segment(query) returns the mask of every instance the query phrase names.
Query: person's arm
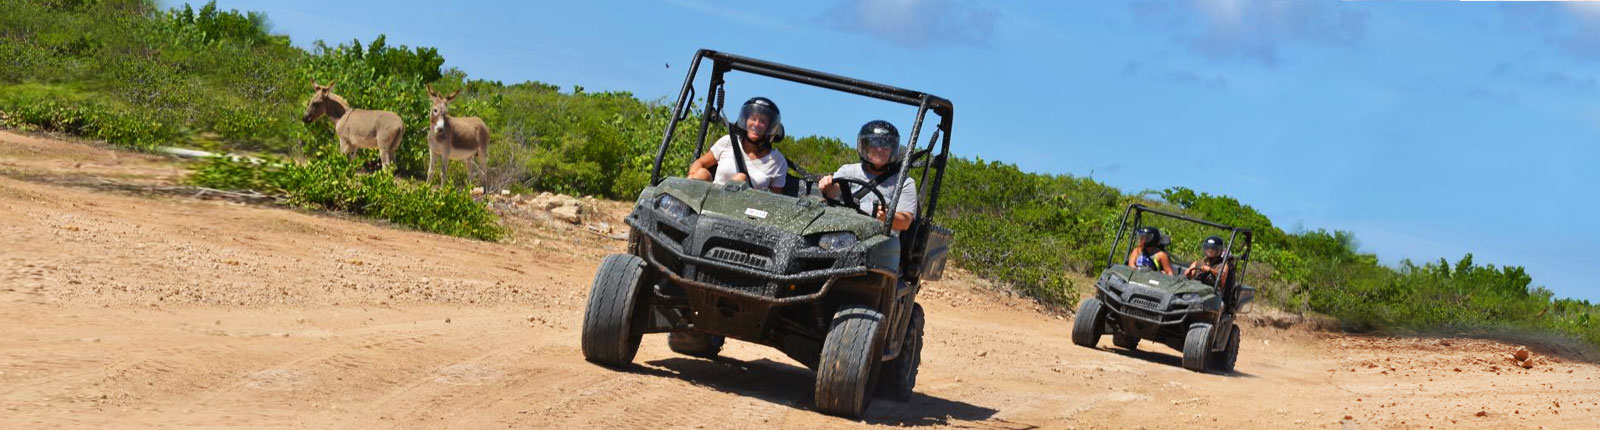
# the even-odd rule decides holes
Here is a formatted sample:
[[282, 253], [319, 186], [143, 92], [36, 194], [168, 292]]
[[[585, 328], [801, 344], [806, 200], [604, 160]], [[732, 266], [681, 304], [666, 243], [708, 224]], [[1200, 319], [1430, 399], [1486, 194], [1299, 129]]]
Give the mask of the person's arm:
[[908, 178], [907, 177], [900, 191], [899, 199], [894, 221], [892, 224], [893, 229], [897, 231], [903, 231], [909, 229], [911, 222], [915, 219], [920, 203], [918, 193], [914, 179]]
[[1136, 248], [1131, 251], [1128, 257], [1127, 264], [1130, 268], [1137, 268], [1137, 257], [1140, 250]]
[[[908, 229], [911, 223], [914, 218], [914, 214], [907, 212], [896, 212], [891, 227], [895, 231], [904, 231]], [[875, 216], [880, 220], [884, 219], [886, 210], [880, 207], [877, 214]]]
[[693, 162], [692, 162], [687, 176], [691, 179], [705, 181], [712, 181], [714, 177], [713, 170], [718, 164], [718, 160], [712, 150], [707, 152]]
[[1167, 254], [1168, 253], [1162, 252], [1158, 252], [1155, 257], [1159, 262], [1163, 272], [1167, 275], [1172, 276], [1175, 274], [1171, 266], [1171, 262]]
[[1198, 276], [1199, 268], [1199, 260], [1192, 262], [1191, 264], [1184, 272], [1185, 277], [1192, 279]]

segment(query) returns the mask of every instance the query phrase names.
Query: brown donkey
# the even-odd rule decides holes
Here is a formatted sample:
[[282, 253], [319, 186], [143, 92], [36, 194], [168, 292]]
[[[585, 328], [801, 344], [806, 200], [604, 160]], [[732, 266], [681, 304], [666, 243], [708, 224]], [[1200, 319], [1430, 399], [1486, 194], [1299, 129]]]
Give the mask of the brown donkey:
[[448, 179], [448, 168], [450, 160], [462, 160], [468, 169], [468, 178], [471, 183], [473, 175], [473, 164], [476, 164], [480, 176], [486, 179], [487, 147], [490, 141], [490, 132], [485, 123], [478, 117], [449, 117], [448, 112], [449, 103], [460, 93], [460, 88], [448, 96], [441, 96], [429, 85], [427, 87], [432, 103], [428, 133], [429, 151], [428, 181], [431, 185], [436, 167], [439, 172], [440, 184], [445, 185]]
[[312, 81], [314, 91], [302, 120], [307, 124], [325, 115], [333, 119], [340, 150], [348, 158], [352, 158], [358, 148], [378, 149], [384, 169], [390, 167], [404, 135], [404, 124], [400, 117], [394, 112], [357, 109], [351, 108], [348, 102], [331, 91], [335, 83], [322, 86]]

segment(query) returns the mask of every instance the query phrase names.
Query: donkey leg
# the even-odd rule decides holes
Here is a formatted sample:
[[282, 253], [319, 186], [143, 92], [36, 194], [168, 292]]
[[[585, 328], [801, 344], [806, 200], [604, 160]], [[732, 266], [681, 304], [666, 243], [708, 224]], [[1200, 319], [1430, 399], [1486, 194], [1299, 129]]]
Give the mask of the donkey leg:
[[427, 159], [425, 178], [424, 183], [431, 186], [434, 173], [434, 166], [436, 161], [436, 157], [430, 147], [430, 149]]
[[403, 141], [404, 135], [404, 130], [403, 126], [394, 130], [388, 144], [383, 146], [387, 148], [387, 154], [381, 154], [384, 158], [383, 163], [385, 168], [391, 167]]
[[487, 153], [485, 149], [480, 147], [475, 157], [474, 158], [476, 162], [478, 174], [478, 184], [483, 187], [486, 194], [495, 190], [490, 190], [488, 186], [489, 184], [487, 168]]
[[[348, 161], [354, 162], [357, 148], [346, 139], [342, 135], [339, 139], [339, 151], [345, 156]], [[356, 166], [358, 171], [360, 166]]]
[[395, 145], [381, 144], [378, 148], [380, 154], [381, 166], [383, 169], [387, 170], [392, 166], [395, 148]]
[[450, 167], [451, 158], [446, 152], [440, 159], [441, 167], [441, 186], [447, 188], [453, 188], [448, 172]]
[[433, 185], [438, 163], [438, 152], [431, 147], [430, 146], [427, 174], [425, 181], [426, 184], [431, 186]]

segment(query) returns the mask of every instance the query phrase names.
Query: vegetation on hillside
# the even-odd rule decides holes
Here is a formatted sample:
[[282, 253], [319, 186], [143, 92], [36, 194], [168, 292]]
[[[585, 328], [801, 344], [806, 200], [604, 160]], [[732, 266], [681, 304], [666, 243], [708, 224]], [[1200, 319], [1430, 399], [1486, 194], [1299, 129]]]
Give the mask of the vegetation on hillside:
[[[169, 144], [279, 154], [262, 164], [220, 158], [197, 165], [194, 181], [208, 186], [267, 191], [289, 196], [296, 204], [356, 212], [429, 231], [492, 240], [501, 234], [493, 216], [459, 190], [435, 190], [415, 183], [425, 172], [426, 84], [444, 91], [464, 90], [452, 108], [455, 115], [482, 117], [494, 133], [488, 187], [561, 192], [631, 200], [645, 183], [671, 108], [624, 92], [591, 92], [534, 82], [510, 84], [471, 79], [462, 71], [441, 69], [445, 59], [433, 48], [389, 46], [380, 34], [370, 42], [316, 43], [308, 50], [290, 45], [288, 37], [269, 34], [264, 15], [218, 10], [213, 4], [163, 11], [142, 0], [0, 0], [0, 103], [0, 121], [7, 127], [70, 133], [142, 150]], [[1247, 281], [1260, 287], [1264, 302], [1293, 311], [1316, 311], [1337, 317], [1350, 329], [1470, 330], [1500, 328], [1533, 328], [1576, 336], [1600, 345], [1600, 307], [1586, 301], [1555, 298], [1519, 268], [1479, 264], [1470, 256], [1387, 267], [1357, 249], [1355, 237], [1345, 231], [1284, 231], [1252, 207], [1232, 198], [1180, 188], [1131, 195], [1085, 177], [1028, 173], [1004, 162], [963, 157], [952, 160], [940, 209], [941, 222], [958, 232], [953, 258], [966, 269], [1052, 303], [1074, 306], [1088, 286], [1072, 283], [1105, 267], [1107, 246], [1125, 206], [1136, 201], [1255, 230], [1258, 244]], [[301, 123], [312, 80], [336, 83], [335, 91], [358, 108], [397, 111], [408, 127], [394, 172], [361, 173], [377, 166], [375, 151], [363, 151], [354, 163], [337, 154], [329, 120]], [[779, 144], [788, 157], [819, 174], [856, 159], [852, 150], [838, 139], [812, 136]], [[692, 131], [667, 156], [666, 173], [680, 174], [692, 155]], [[1173, 225], [1176, 251], [1193, 250], [1203, 233]], [[698, 130], [698, 119], [691, 118], [679, 130]]]

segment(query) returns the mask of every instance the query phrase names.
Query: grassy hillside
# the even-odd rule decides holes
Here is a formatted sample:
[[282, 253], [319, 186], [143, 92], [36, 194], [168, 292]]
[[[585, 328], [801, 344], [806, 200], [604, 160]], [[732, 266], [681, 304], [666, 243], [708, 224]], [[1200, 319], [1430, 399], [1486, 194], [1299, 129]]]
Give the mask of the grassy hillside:
[[[138, 149], [169, 144], [284, 155], [263, 167], [219, 160], [201, 165], [195, 179], [209, 185], [277, 191], [304, 205], [358, 212], [431, 231], [492, 240], [500, 234], [493, 217], [459, 191], [435, 191], [412, 182], [424, 173], [426, 83], [444, 91], [464, 88], [453, 109], [456, 115], [483, 117], [494, 132], [490, 186], [632, 199], [645, 182], [670, 108], [623, 92], [592, 92], [532, 82], [512, 84], [471, 79], [463, 71], [439, 69], [445, 59], [434, 49], [387, 45], [382, 38], [301, 49], [266, 31], [263, 15], [205, 8], [162, 11], [146, 0], [0, 0], [0, 121], [7, 127], [72, 133]], [[941, 205], [942, 222], [958, 232], [954, 260], [969, 270], [1052, 303], [1072, 307], [1089, 286], [1073, 284], [1071, 274], [1091, 276], [1103, 268], [1106, 248], [1124, 206], [1140, 201], [1221, 222], [1251, 227], [1259, 233], [1257, 261], [1245, 280], [1261, 287], [1264, 301], [1289, 310], [1322, 312], [1340, 318], [1349, 329], [1475, 330], [1489, 328], [1531, 328], [1576, 336], [1600, 345], [1600, 308], [1588, 302], [1555, 298], [1519, 268], [1480, 264], [1468, 256], [1386, 267], [1354, 248], [1355, 238], [1345, 231], [1283, 231], [1252, 207], [1229, 197], [1203, 194], [1180, 187], [1138, 194], [1126, 193], [1088, 178], [1030, 173], [1003, 162], [966, 157], [954, 159]], [[330, 122], [300, 123], [312, 80], [337, 83], [335, 90], [357, 107], [396, 111], [408, 125], [394, 181], [388, 175], [357, 172], [377, 166], [371, 150], [351, 164], [334, 154]], [[817, 172], [855, 159], [845, 143], [830, 137], [806, 137], [779, 144], [786, 155]], [[679, 173], [692, 155], [686, 143], [668, 156], [668, 172]], [[1194, 249], [1201, 233], [1179, 229], [1174, 249]]]

